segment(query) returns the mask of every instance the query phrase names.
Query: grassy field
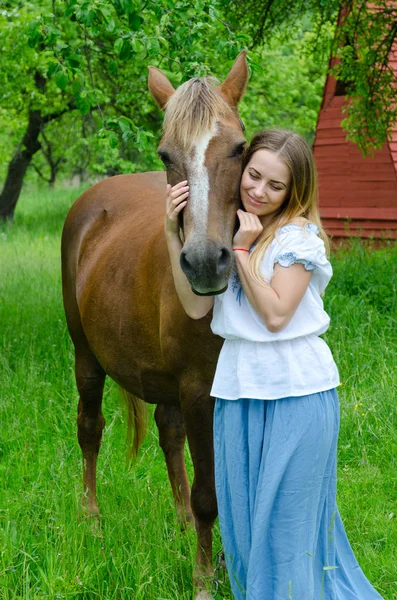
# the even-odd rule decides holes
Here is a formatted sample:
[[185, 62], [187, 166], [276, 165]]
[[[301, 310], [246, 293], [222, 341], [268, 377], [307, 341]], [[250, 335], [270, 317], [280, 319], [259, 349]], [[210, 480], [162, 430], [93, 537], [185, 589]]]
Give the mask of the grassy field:
[[[76, 436], [76, 412], [77, 398], [73, 374], [73, 354], [62, 311], [60, 276], [60, 234], [66, 211], [78, 194], [74, 191], [26, 193], [20, 201], [14, 223], [0, 227], [0, 596], [1, 600], [72, 598], [82, 600], [187, 600], [192, 598], [191, 576], [195, 550], [195, 535], [191, 532], [181, 533], [176, 522], [171, 494], [153, 423], [134, 469], [125, 468], [125, 419], [115, 384], [107, 382], [103, 409], [107, 423], [100, 456], [98, 477], [99, 499], [102, 515], [99, 528], [80, 515], [81, 457]], [[385, 600], [397, 600], [396, 546], [397, 542], [397, 291], [397, 247], [391, 245], [379, 250], [354, 244], [334, 254], [335, 275], [324, 299], [333, 323], [327, 337], [341, 372], [342, 425], [339, 446], [339, 507], [351, 542], [361, 566]], [[227, 584], [222, 587], [218, 598], [232, 599]], [[219, 536], [216, 530], [214, 551], [220, 550]]]

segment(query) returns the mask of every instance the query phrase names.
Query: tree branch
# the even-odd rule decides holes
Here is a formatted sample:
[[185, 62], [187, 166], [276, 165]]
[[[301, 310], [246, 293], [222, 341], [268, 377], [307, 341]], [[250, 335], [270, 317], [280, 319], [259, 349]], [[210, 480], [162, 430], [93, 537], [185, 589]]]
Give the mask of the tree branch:
[[35, 165], [33, 161], [32, 161], [30, 166], [36, 171], [40, 178], [44, 180], [46, 183], [50, 183], [50, 179], [45, 177], [38, 167]]

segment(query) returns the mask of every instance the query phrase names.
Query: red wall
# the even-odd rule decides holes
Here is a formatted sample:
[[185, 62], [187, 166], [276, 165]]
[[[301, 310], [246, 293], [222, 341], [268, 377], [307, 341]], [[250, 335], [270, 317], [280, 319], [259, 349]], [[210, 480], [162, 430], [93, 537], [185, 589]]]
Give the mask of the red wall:
[[[344, 96], [334, 96], [336, 84], [334, 77], [328, 76], [325, 87], [323, 101], [318, 120], [316, 134], [313, 148], [319, 174], [320, 210], [324, 226], [329, 234], [338, 237], [355, 236], [397, 239], [397, 127], [392, 142], [386, 143], [382, 149], [375, 152], [374, 156], [364, 158], [355, 145], [346, 141], [345, 133], [340, 124], [343, 118], [342, 109]], [[329, 65], [333, 66], [334, 60]]]

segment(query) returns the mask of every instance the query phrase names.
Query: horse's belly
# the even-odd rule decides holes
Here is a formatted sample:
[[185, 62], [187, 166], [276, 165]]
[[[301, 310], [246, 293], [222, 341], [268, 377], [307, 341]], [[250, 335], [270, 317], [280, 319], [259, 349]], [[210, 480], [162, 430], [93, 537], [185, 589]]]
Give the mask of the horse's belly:
[[118, 381], [119, 385], [131, 393], [139, 397], [146, 402], [152, 404], [156, 404], [179, 405], [179, 383], [177, 379], [173, 374], [150, 369], [139, 372], [139, 381], [138, 388], [132, 384], [134, 383], [130, 377], [123, 380]]
[[[106, 373], [127, 391], [150, 403], [178, 404], [179, 394], [179, 383], [173, 367], [167, 359], [170, 355], [169, 343], [164, 347], [160, 338], [161, 332], [159, 309], [159, 295], [156, 286], [152, 287], [142, 283], [137, 274], [128, 282], [133, 285], [129, 289], [119, 281], [120, 271], [110, 271], [104, 276], [104, 264], [98, 261], [99, 273], [94, 269], [79, 300], [80, 315], [84, 332], [91, 349]], [[177, 346], [175, 353], [179, 353]]]

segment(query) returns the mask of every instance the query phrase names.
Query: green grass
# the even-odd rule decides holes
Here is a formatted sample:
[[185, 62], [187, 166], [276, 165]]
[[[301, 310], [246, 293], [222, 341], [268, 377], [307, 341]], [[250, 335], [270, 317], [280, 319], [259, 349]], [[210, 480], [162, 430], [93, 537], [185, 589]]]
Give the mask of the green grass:
[[[65, 326], [61, 298], [59, 245], [61, 227], [69, 207], [79, 193], [70, 191], [28, 193], [21, 198], [14, 223], [0, 228], [0, 594], [1, 600], [57, 598], [116, 600], [187, 600], [192, 598], [191, 574], [195, 551], [195, 533], [182, 533], [176, 522], [171, 492], [153, 423], [134, 469], [125, 468], [125, 416], [119, 402], [117, 387], [109, 380], [105, 389], [104, 412], [107, 423], [99, 460], [98, 485], [101, 516], [100, 526], [96, 527], [80, 513], [81, 479], [81, 456], [76, 437], [76, 416], [77, 396], [74, 381], [72, 348]], [[340, 369], [343, 384], [340, 389], [342, 420], [339, 448], [339, 507], [351, 542], [361, 566], [385, 600], [397, 599], [396, 541], [397, 537], [397, 422], [396, 404], [397, 374], [397, 302], [395, 286], [397, 279], [397, 248], [393, 245], [377, 250], [354, 244], [334, 257], [335, 276], [324, 299], [332, 320], [327, 338]], [[232, 599], [227, 584], [218, 598]], [[214, 552], [221, 547], [216, 529]]]

